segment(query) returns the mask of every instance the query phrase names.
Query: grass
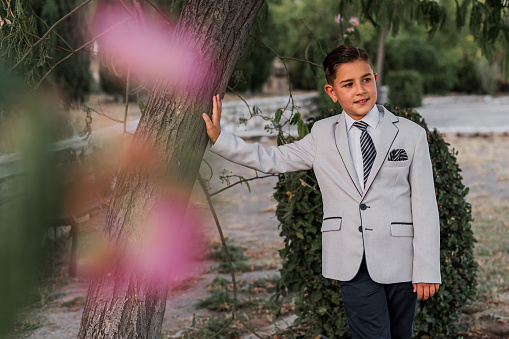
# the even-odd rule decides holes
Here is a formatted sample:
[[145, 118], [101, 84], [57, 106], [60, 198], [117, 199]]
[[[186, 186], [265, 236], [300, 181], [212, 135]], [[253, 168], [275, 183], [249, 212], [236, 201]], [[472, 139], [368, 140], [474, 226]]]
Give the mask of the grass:
[[85, 297], [81, 296], [80, 296], [66, 302], [64, 302], [60, 305], [64, 307], [69, 307], [71, 308], [79, 306], [84, 304], [85, 300]]
[[474, 250], [474, 254], [479, 266], [477, 274], [477, 299], [464, 308], [460, 321], [461, 335], [465, 337], [484, 338], [508, 338], [507, 331], [508, 317], [503, 315], [509, 310], [506, 300], [509, 290], [509, 202], [504, 197], [507, 189], [509, 161], [509, 138], [501, 136], [485, 138], [462, 138], [454, 137], [449, 140], [458, 151], [458, 162], [470, 180], [467, 184], [472, 189], [467, 199], [472, 205], [474, 221], [471, 226], [477, 241]]
[[[262, 256], [267, 256], [267, 253], [263, 251], [258, 252], [249, 250], [247, 247], [236, 244], [233, 240], [226, 238], [227, 245], [234, 272], [248, 272], [272, 269], [276, 268], [276, 264], [273, 262], [264, 263], [260, 264], [258, 259]], [[226, 258], [226, 253], [220, 241], [216, 240], [209, 245], [208, 251], [206, 254], [206, 258], [221, 262], [217, 268], [217, 273], [230, 273], [230, 266]]]
[[477, 239], [477, 243], [474, 252], [479, 265], [478, 278], [478, 300], [498, 302], [500, 293], [509, 292], [509, 202], [507, 201], [495, 198], [488, 198], [478, 204], [473, 204], [474, 209], [473, 213], [475, 220], [472, 225], [474, 233]]
[[[190, 326], [185, 332], [183, 338], [186, 339], [201, 339], [210, 338], [214, 336], [221, 339], [232, 338], [236, 338], [240, 337], [240, 333], [235, 323], [235, 321], [225, 328], [224, 327], [229, 321], [228, 317], [222, 315], [217, 317], [205, 317], [198, 319], [193, 315], [193, 319]], [[220, 330], [224, 330], [216, 336], [215, 336]]]
[[[244, 254], [247, 248], [235, 244], [230, 238], [226, 238], [225, 240], [229, 253], [231, 262], [243, 261], [248, 259]], [[218, 261], [225, 262], [227, 261], [226, 257], [226, 253], [220, 241], [217, 241], [210, 244], [208, 252], [206, 257], [212, 260]]]
[[[197, 306], [201, 308], [206, 308], [209, 310], [221, 312], [229, 312], [233, 304], [232, 292], [233, 288], [232, 284], [229, 280], [218, 277], [213, 280], [213, 282], [207, 287], [211, 294], [208, 298], [203, 299], [198, 302]], [[251, 295], [244, 298], [238, 298], [236, 307], [240, 309], [264, 307], [259, 305], [269, 304], [264, 299], [254, 298]], [[269, 281], [266, 279], [259, 279], [253, 283], [248, 283], [244, 281], [240, 281], [237, 283], [238, 293], [245, 292], [251, 293], [254, 288], [260, 289], [261, 287], [257, 287], [264, 281]], [[261, 293], [259, 289], [257, 293]], [[265, 293], [269, 293], [266, 289]]]
[[14, 329], [16, 331], [29, 331], [34, 330], [41, 327], [42, 325], [38, 322], [33, 322], [26, 320], [28, 321], [24, 321], [16, 323]]
[[273, 276], [269, 278], [262, 278], [258, 279], [251, 283], [249, 285], [247, 288], [247, 292], [250, 293], [255, 293], [253, 294], [268, 292], [268, 293], [272, 293], [276, 292], [278, 284], [279, 284], [280, 280], [280, 276]]

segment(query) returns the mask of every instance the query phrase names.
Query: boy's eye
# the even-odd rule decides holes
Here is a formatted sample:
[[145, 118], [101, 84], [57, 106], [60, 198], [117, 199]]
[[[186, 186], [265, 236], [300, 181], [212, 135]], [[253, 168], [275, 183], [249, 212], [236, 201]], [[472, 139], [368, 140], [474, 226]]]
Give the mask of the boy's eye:
[[371, 78], [365, 78], [364, 81], [366, 82], [370, 82], [371, 80]]
[[345, 87], [351, 87], [352, 85], [352, 83], [348, 83], [343, 86]]

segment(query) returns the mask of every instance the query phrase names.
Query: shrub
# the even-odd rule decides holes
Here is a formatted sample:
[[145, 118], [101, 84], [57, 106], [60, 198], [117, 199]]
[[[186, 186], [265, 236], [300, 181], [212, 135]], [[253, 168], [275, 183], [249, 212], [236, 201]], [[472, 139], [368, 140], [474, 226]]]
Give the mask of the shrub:
[[[278, 203], [276, 214], [280, 222], [281, 234], [284, 238], [284, 247], [280, 252], [283, 261], [279, 296], [293, 293], [297, 296], [295, 312], [298, 317], [296, 322], [309, 321], [311, 335], [325, 334], [330, 338], [349, 337], [349, 332], [341, 298], [339, 286], [336, 281], [323, 278], [321, 272], [321, 224], [323, 215], [321, 196], [313, 170], [280, 174], [274, 196]], [[461, 308], [475, 296], [476, 274], [477, 265], [473, 255], [474, 237], [470, 226], [471, 218], [471, 206], [464, 200], [469, 190], [462, 183], [461, 171], [456, 160], [456, 151], [448, 149], [448, 145], [437, 131], [430, 132], [421, 116], [413, 110], [391, 108], [397, 115], [405, 117], [426, 128], [433, 167], [439, 212], [441, 233], [441, 270], [443, 282], [437, 295], [424, 302], [420, 302], [420, 311], [417, 315], [414, 324], [416, 337], [455, 338], [459, 336], [458, 320]]]
[[478, 94], [483, 93], [483, 88], [481, 85], [481, 80], [477, 71], [476, 62], [467, 55], [461, 60], [456, 77], [458, 79], [456, 84], [453, 89], [454, 91], [458, 92], [467, 93], [471, 94], [474, 93]]
[[454, 48], [442, 48], [436, 47], [422, 39], [412, 36], [410, 37], [396, 37], [389, 40], [387, 44], [386, 55], [386, 60], [384, 68], [387, 74], [392, 71], [409, 70], [414, 70], [420, 73], [422, 77], [422, 87], [424, 93], [433, 93], [442, 94], [451, 90], [457, 81], [458, 64], [458, 55]]
[[419, 72], [411, 70], [402, 70], [400, 71], [395, 71], [388, 74], [387, 81], [389, 88], [389, 100], [392, 105], [396, 105], [402, 107], [414, 107], [421, 106], [422, 102], [422, 78]]

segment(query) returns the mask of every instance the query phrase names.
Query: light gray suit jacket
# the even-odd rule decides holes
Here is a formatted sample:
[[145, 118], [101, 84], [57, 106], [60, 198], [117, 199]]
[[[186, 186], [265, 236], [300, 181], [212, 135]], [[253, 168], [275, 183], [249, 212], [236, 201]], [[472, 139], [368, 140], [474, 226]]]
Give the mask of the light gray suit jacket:
[[[316, 122], [309, 135], [294, 143], [278, 147], [264, 148], [258, 144], [245, 142], [241, 139], [223, 131], [210, 150], [226, 159], [265, 173], [279, 173], [313, 169], [322, 193], [324, 218], [322, 225], [322, 271], [324, 277], [348, 282], [358, 273], [364, 250], [369, 274], [374, 281], [385, 284], [411, 281], [415, 283], [440, 283], [440, 229], [431, 162], [425, 130], [409, 120], [398, 117], [379, 105], [379, 109], [383, 114], [381, 135], [376, 157], [363, 193], [350, 155], [344, 113]], [[406, 150], [408, 161], [389, 161], [390, 150]]]

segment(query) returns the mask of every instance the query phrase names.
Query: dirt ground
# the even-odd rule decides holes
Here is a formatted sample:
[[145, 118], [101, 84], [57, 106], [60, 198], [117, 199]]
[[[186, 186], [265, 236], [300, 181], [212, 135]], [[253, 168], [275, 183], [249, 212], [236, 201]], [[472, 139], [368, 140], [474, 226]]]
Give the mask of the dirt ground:
[[[469, 305], [461, 319], [461, 326], [464, 337], [491, 338], [509, 338], [509, 239], [507, 235], [509, 228], [509, 137], [502, 136], [480, 137], [456, 137], [447, 137], [448, 142], [459, 152], [458, 159], [463, 172], [464, 183], [470, 188], [468, 199], [472, 206], [475, 220], [472, 225], [478, 242], [475, 251], [480, 266], [479, 277], [479, 294], [477, 300]], [[278, 224], [274, 214], [276, 204], [272, 196], [276, 177], [250, 181], [251, 194], [245, 185], [238, 185], [214, 197], [214, 203], [225, 234], [231, 241], [233, 245], [246, 247], [247, 272], [238, 273], [236, 278], [239, 283], [239, 302], [245, 305], [240, 311], [247, 319], [248, 324], [265, 334], [273, 333], [275, 328], [266, 328], [276, 320], [266, 301], [272, 293], [263, 285], [270, 285], [269, 280], [277, 278], [281, 264], [278, 253], [284, 241], [279, 237]], [[44, 305], [35, 305], [23, 311], [21, 319], [12, 338], [64, 339], [75, 338], [79, 329], [82, 310], [88, 287], [88, 279], [83, 275], [86, 270], [87, 242], [93, 241], [94, 231], [102, 227], [104, 216], [102, 211], [81, 222], [80, 251], [80, 268], [82, 275], [76, 279], [63, 279], [64, 284], [49, 292]], [[171, 289], [168, 297], [163, 329], [163, 338], [175, 338], [207, 326], [210, 319], [221, 321], [227, 314], [198, 307], [198, 302], [214, 294], [213, 280], [218, 277], [230, 279], [228, 273], [219, 273], [217, 268], [220, 263], [209, 258], [204, 261], [194, 276]], [[223, 160], [212, 154], [207, 154], [206, 159], [211, 165], [215, 173], [211, 186], [213, 192], [224, 185], [216, 178], [224, 171], [247, 177], [254, 177], [254, 172]], [[218, 243], [217, 231], [199, 188], [197, 186], [193, 201], [193, 213], [200, 216], [211, 243]], [[232, 329], [226, 337], [241, 337], [249, 334], [240, 323], [235, 322]], [[67, 255], [60, 260], [62, 278], [66, 276]], [[288, 309], [282, 318], [291, 323], [291, 313]], [[204, 167], [201, 175], [208, 177], [208, 169]], [[273, 144], [274, 140], [264, 140], [265, 144]], [[276, 328], [285, 327], [284, 322], [280, 322]]]

